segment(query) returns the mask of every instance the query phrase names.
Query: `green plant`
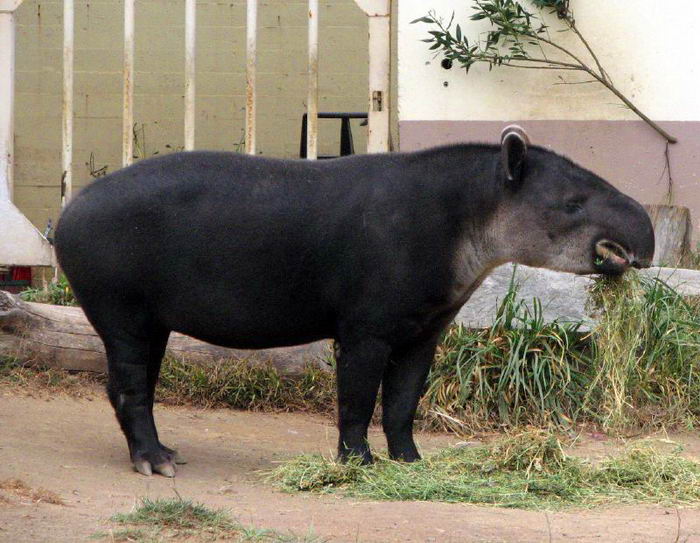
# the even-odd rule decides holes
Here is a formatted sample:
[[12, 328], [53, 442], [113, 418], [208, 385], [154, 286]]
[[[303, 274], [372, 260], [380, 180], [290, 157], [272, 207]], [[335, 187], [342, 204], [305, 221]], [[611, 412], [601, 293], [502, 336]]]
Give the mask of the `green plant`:
[[30, 390], [33, 394], [45, 391], [54, 394], [58, 392], [65, 393], [78, 397], [91, 396], [91, 385], [104, 382], [104, 376], [88, 372], [71, 372], [61, 369], [43, 367], [34, 363], [23, 362], [14, 357], [0, 356], [0, 385], [6, 385]]
[[583, 332], [580, 323], [543, 323], [539, 302], [533, 299], [532, 310], [517, 298], [517, 288], [513, 284], [500, 307], [495, 323], [486, 330], [470, 330], [457, 326], [449, 329], [438, 349], [418, 415], [423, 426], [466, 433], [502, 426], [534, 425], [568, 427], [577, 422], [594, 422], [609, 430], [620, 431], [634, 427], [694, 424], [700, 412], [700, 304], [686, 300], [662, 281], [629, 274], [621, 279], [599, 279], [594, 288], [593, 299], [601, 318], [591, 332]]
[[30, 288], [25, 290], [20, 293], [20, 298], [25, 301], [54, 304], [54, 305], [73, 306], [79, 305], [65, 276], [62, 275], [56, 282], [51, 282], [44, 288]]
[[602, 280], [595, 286], [593, 293], [594, 302], [602, 309], [601, 319], [592, 336], [596, 348], [595, 365], [590, 373], [583, 409], [589, 413], [595, 412], [597, 418], [605, 427], [623, 427], [644, 420], [653, 423], [655, 419], [669, 423], [680, 422], [689, 417], [696, 418], [700, 412], [700, 306], [697, 301], [688, 301], [660, 279], [646, 279], [637, 275], [629, 275], [621, 280]]
[[332, 411], [335, 399], [335, 383], [333, 375], [315, 366], [306, 366], [300, 375], [284, 377], [270, 365], [251, 365], [248, 360], [224, 361], [206, 367], [167, 355], [163, 362], [156, 396], [157, 400], [172, 404], [186, 403], [205, 407], [224, 406], [241, 409], [264, 410], [297, 410], [317, 412]]
[[568, 425], [575, 416], [585, 382], [585, 373], [592, 363], [589, 336], [581, 331], [581, 323], [544, 322], [541, 305], [538, 300], [532, 300], [532, 310], [522, 300], [517, 300], [517, 285], [511, 282], [510, 288], [499, 307], [494, 325], [484, 330], [470, 330], [460, 325], [449, 328], [437, 352], [436, 359], [429, 376], [427, 390], [421, 401], [420, 414], [424, 426], [468, 432], [498, 425], [516, 426], [525, 424], [548, 425]]
[[202, 504], [180, 499], [152, 499], [144, 498], [134, 508], [131, 512], [114, 515], [111, 520], [122, 528], [106, 533], [95, 534], [92, 539], [108, 539], [112, 541], [129, 541], [141, 543], [147, 543], [167, 540], [206, 541], [222, 540], [240, 542], [249, 542], [256, 541], [274, 543], [304, 543], [321, 542], [316, 537], [300, 537], [293, 534], [282, 534], [275, 531], [248, 527], [234, 520], [224, 511], [211, 509]]
[[471, 17], [472, 21], [486, 20], [491, 24], [491, 30], [485, 33], [485, 39], [478, 37], [470, 40], [459, 24], [453, 27], [454, 16], [446, 23], [433, 11], [414, 21], [432, 25], [434, 29], [429, 31], [430, 37], [422, 40], [430, 45], [431, 50], [439, 51], [448, 62], [459, 62], [467, 72], [476, 63], [486, 63], [490, 68], [504, 66], [522, 69], [534, 69], [579, 72], [586, 74], [594, 82], [600, 83], [657, 132], [670, 144], [678, 141], [646, 115], [617, 88], [590, 44], [579, 30], [567, 0], [533, 0], [537, 7], [550, 9], [562, 22], [565, 30], [574, 33], [592, 60], [585, 60], [570, 49], [553, 40], [548, 33], [548, 26], [533, 13], [529, 11], [517, 0], [474, 0], [474, 13]]
[[631, 447], [619, 456], [606, 459], [596, 466], [564, 453], [562, 444], [555, 435], [539, 430], [527, 430], [521, 433], [509, 435], [491, 445], [447, 449], [425, 456], [424, 460], [410, 464], [394, 462], [381, 455], [373, 466], [362, 466], [354, 462], [344, 464], [316, 455], [304, 455], [284, 463], [269, 474], [267, 480], [290, 492], [307, 491], [331, 493], [374, 500], [411, 500], [457, 502], [535, 509], [586, 507], [603, 503], [635, 503], [696, 504], [700, 503], [700, 464], [680, 457], [677, 453], [665, 454], [648, 447]]

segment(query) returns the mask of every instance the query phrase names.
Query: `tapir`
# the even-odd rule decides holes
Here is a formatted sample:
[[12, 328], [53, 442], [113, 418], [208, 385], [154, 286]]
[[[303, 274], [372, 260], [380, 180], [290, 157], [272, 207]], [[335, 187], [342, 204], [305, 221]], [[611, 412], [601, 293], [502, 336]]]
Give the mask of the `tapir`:
[[339, 457], [373, 461], [366, 437], [380, 384], [382, 388], [382, 422], [391, 458], [411, 462], [420, 458], [413, 437], [414, 416], [441, 334], [491, 269], [508, 261], [579, 274], [621, 274], [630, 267], [649, 267], [654, 251], [654, 231], [642, 206], [593, 173], [544, 148], [530, 145], [524, 130], [512, 125], [504, 130], [500, 144], [456, 144], [418, 151], [344, 157], [321, 161], [273, 159], [225, 152], [183, 152], [147, 159], [94, 181], [77, 195], [63, 211], [54, 237], [58, 260], [91, 324], [104, 342], [108, 363], [108, 395], [126, 439], [134, 469], [143, 474], [175, 475], [178, 453], [160, 443], [152, 411], [155, 387], [169, 335], [173, 330], [220, 346], [250, 349], [297, 345], [329, 337], [339, 346], [337, 364]]

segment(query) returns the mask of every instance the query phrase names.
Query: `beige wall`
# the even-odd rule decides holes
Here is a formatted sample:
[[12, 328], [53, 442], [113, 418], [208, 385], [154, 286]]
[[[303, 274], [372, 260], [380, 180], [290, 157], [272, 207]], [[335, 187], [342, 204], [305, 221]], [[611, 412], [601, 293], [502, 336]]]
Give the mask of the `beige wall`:
[[[26, 0], [17, 12], [16, 151], [15, 203], [42, 230], [48, 217], [57, 218], [60, 198], [62, 1]], [[87, 164], [93, 154], [96, 167], [107, 165], [110, 172], [120, 166], [123, 3], [115, 0], [76, 1], [74, 184], [79, 187], [91, 180]], [[306, 103], [307, 1], [261, 0], [259, 10], [258, 105], [258, 150], [264, 155], [289, 157], [298, 156], [301, 117]], [[136, 148], [147, 156], [183, 146], [184, 41], [184, 0], [141, 0], [136, 2], [135, 120], [145, 137]], [[197, 148], [234, 150], [242, 138], [245, 103], [245, 0], [218, 1], [197, 1]], [[329, 0], [320, 2], [320, 111], [367, 111], [367, 20], [353, 0]], [[339, 121], [320, 121], [320, 153], [337, 154]], [[357, 151], [364, 150], [366, 130], [356, 120], [353, 129]]]

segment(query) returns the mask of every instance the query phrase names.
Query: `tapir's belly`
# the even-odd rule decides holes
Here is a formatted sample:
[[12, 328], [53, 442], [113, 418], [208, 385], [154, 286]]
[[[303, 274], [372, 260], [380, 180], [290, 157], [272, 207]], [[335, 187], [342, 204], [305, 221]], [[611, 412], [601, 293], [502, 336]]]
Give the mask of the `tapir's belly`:
[[320, 291], [308, 285], [291, 285], [279, 282], [274, 274], [240, 277], [234, 277], [234, 269], [231, 277], [215, 278], [202, 274], [195, 283], [174, 288], [170, 285], [161, 285], [147, 291], [149, 296], [160, 291], [165, 296], [156, 296], [150, 306], [156, 308], [156, 319], [167, 328], [220, 346], [248, 349], [257, 349], [300, 344], [335, 336], [335, 317], [328, 301]]

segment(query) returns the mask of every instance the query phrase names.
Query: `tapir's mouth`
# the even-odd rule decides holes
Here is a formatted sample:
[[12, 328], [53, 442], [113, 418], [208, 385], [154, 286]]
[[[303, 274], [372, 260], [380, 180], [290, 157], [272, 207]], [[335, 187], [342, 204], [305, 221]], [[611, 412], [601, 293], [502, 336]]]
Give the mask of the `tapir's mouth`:
[[625, 272], [630, 266], [638, 268], [643, 266], [635, 259], [633, 255], [618, 243], [608, 239], [601, 239], [595, 243], [594, 250], [594, 266], [599, 273], [610, 275], [619, 275]]

